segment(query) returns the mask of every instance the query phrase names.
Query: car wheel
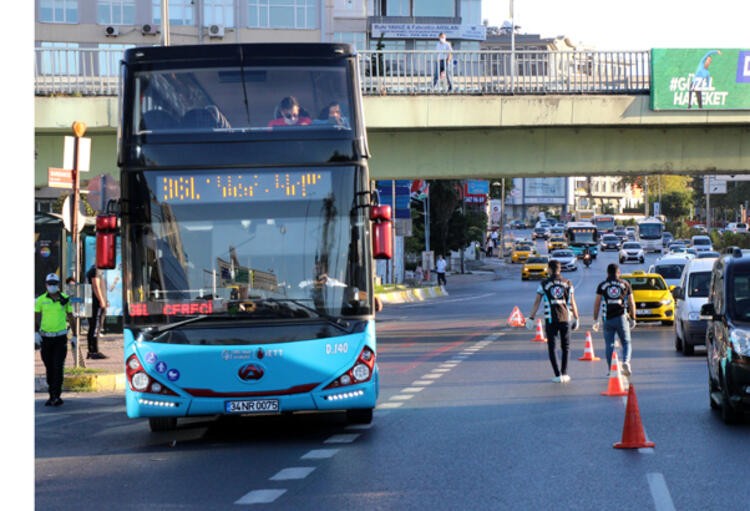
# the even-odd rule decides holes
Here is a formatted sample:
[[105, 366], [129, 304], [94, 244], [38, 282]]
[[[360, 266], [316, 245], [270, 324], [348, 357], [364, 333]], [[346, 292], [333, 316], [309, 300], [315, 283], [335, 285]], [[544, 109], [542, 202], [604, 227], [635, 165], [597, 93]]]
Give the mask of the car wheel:
[[348, 422], [354, 424], [371, 424], [373, 417], [373, 411], [372, 407], [367, 409], [351, 409], [346, 412]]
[[639, 261], [642, 265], [644, 263], [644, 259], [642, 256], [639, 260]]
[[522, 275], [522, 281], [525, 281], [529, 279], [527, 277], [523, 277]]
[[620, 258], [619, 261], [620, 264], [624, 264], [624, 259]]
[[674, 341], [675, 350], [678, 352], [682, 351], [683, 347], [683, 344], [681, 339], [675, 330], [675, 343]]
[[661, 321], [661, 324], [664, 326], [672, 326], [674, 325], [674, 321]]
[[683, 355], [687, 356], [691, 356], [694, 355], [694, 347], [693, 345], [686, 342], [684, 342], [683, 347]]
[[712, 393], [720, 391], [717, 385], [715, 385], [709, 373], [708, 376], [708, 381], [709, 403], [711, 410], [720, 410], [720, 404], [715, 401], [712, 397]]
[[725, 424], [729, 425], [736, 424], [740, 421], [742, 415], [741, 412], [732, 407], [726, 387], [726, 383], [725, 381], [721, 393], [721, 404], [720, 409], [721, 413], [721, 417]]
[[177, 422], [177, 418], [173, 417], [153, 417], [149, 419], [149, 427], [152, 432], [157, 432], [170, 431], [176, 429]]

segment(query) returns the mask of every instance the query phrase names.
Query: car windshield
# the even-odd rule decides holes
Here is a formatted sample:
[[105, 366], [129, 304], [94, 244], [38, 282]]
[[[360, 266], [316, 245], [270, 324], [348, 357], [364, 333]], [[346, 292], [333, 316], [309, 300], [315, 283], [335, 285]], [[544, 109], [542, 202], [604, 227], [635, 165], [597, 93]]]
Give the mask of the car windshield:
[[689, 297], [708, 297], [709, 288], [711, 273], [709, 270], [704, 272], [695, 272], [690, 274], [688, 281], [688, 286], [687, 293]]
[[527, 260], [527, 264], [546, 264], [548, 263], [548, 259], [544, 257], [532, 257]]
[[693, 245], [702, 245], [700, 246], [707, 245], [711, 245], [711, 241], [710, 238], [694, 238], [693, 241]]
[[624, 249], [640, 249], [641, 247], [639, 244], [635, 243], [625, 243], [623, 246]]
[[571, 251], [567, 251], [560, 250], [552, 252], [552, 257], [561, 258], [573, 257], [573, 252]]
[[616, 236], [608, 235], [603, 237], [603, 241], [608, 242], [615, 242], [619, 241], [617, 237]]
[[675, 264], [664, 264], [662, 265], [657, 265], [655, 268], [655, 272], [660, 274], [666, 279], [680, 279], [681, 275], [685, 265]]
[[730, 312], [732, 317], [740, 321], [750, 321], [750, 273], [735, 273], [731, 281], [732, 287], [732, 292], [729, 298]]
[[666, 290], [667, 288], [663, 279], [651, 276], [647, 276], [643, 277], [624, 277], [630, 283], [633, 290]]

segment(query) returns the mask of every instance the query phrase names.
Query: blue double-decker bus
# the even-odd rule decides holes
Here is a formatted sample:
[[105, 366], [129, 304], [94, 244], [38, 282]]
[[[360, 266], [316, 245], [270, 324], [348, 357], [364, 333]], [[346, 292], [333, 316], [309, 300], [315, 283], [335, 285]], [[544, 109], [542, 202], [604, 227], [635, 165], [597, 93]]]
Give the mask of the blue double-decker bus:
[[380, 204], [367, 168], [368, 148], [363, 118], [356, 55], [346, 44], [219, 44], [127, 49], [122, 62], [118, 156], [122, 193], [120, 201], [97, 220], [97, 266], [113, 267], [113, 236], [121, 234], [124, 307], [124, 352], [127, 416], [148, 419], [152, 431], [174, 429], [180, 416], [272, 414], [305, 411], [345, 411], [351, 422], [370, 423], [379, 393], [373, 286], [373, 259], [391, 257], [390, 207]]

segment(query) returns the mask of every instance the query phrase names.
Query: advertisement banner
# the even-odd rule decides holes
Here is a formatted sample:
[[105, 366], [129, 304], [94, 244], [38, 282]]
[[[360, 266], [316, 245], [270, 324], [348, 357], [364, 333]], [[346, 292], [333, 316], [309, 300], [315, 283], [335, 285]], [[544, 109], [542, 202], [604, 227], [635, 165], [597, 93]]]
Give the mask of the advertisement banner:
[[566, 201], [566, 188], [567, 178], [563, 177], [559, 178], [525, 178], [523, 182], [523, 188], [524, 202], [530, 204], [564, 204]]
[[482, 25], [440, 24], [435, 24], [387, 23], [372, 23], [371, 28], [371, 39], [377, 39], [381, 37], [385, 39], [428, 39], [437, 40], [439, 33], [445, 33], [449, 40], [469, 40], [484, 41], [486, 38], [486, 27]]
[[703, 49], [651, 49], [651, 76], [650, 105], [652, 110], [750, 110], [750, 49], [728, 49], [707, 48]]

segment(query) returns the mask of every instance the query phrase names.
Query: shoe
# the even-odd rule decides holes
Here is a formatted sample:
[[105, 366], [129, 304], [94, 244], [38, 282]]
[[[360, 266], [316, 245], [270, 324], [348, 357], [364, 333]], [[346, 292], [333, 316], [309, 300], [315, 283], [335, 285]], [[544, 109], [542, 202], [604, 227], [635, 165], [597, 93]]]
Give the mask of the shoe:
[[108, 357], [102, 353], [100, 352], [96, 352], [88, 354], [87, 358], [92, 359], [107, 359]]
[[631, 374], [631, 367], [629, 362], [624, 362], [622, 365], [622, 374], [626, 376], [630, 376]]
[[60, 398], [58, 397], [53, 401], [52, 405], [58, 407], [56, 406], [60, 406], [65, 402]]
[[561, 379], [562, 383], [567, 383], [571, 381], [571, 379], [569, 375], [565, 374], [561, 376]]
[[559, 383], [563, 382], [563, 380], [561, 376], [556, 376], [551, 380], [555, 383]]
[[44, 404], [44, 406], [52, 406], [54, 404], [54, 400], [53, 398], [49, 398]]

